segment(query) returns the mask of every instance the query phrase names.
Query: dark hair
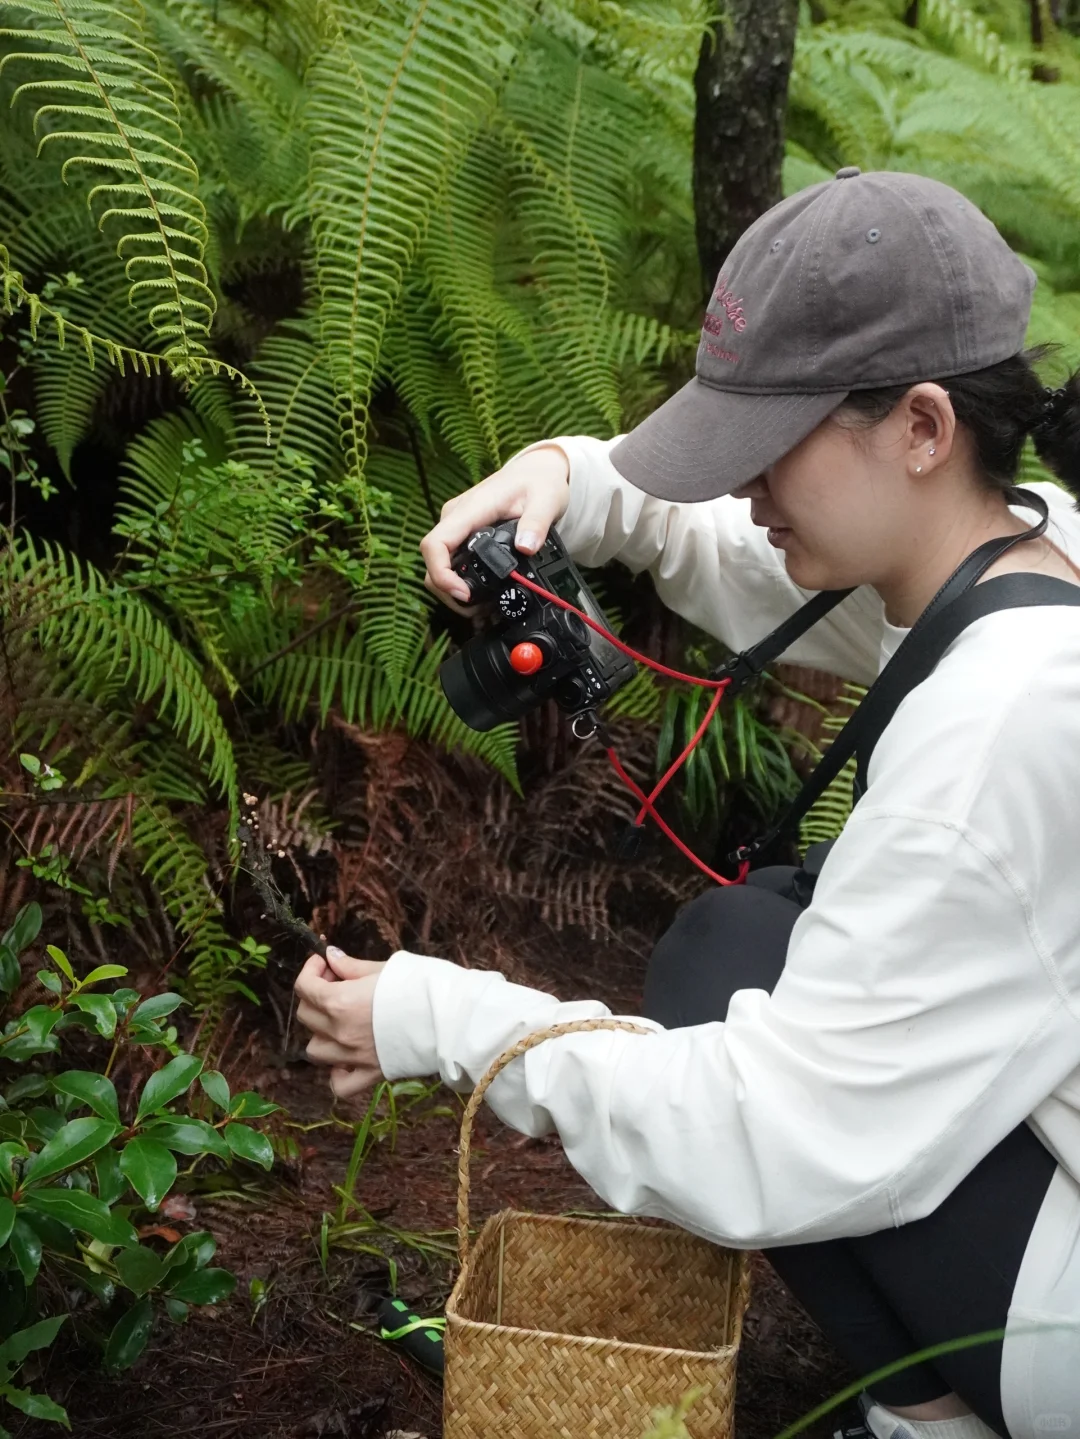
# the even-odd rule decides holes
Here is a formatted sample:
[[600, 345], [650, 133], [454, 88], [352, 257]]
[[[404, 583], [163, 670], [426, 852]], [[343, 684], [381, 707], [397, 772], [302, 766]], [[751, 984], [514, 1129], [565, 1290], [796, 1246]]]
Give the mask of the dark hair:
[[[1080, 501], [1080, 370], [1074, 372], [1058, 390], [1046, 388], [1033, 367], [1061, 347], [1053, 343], [1030, 348], [990, 367], [977, 371], [933, 381], [948, 392], [958, 423], [966, 427], [973, 437], [980, 476], [987, 488], [1009, 492], [1015, 484], [1025, 439], [1031, 435], [1038, 458]], [[912, 386], [907, 384], [850, 391], [837, 413], [855, 415], [858, 429], [869, 428], [883, 421]]]

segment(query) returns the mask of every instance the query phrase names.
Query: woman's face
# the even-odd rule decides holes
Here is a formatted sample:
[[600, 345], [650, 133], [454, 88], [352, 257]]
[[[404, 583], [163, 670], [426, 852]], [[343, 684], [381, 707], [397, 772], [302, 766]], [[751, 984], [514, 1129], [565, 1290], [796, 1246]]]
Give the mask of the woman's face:
[[[884, 421], [870, 429], [853, 429], [840, 410], [827, 418], [812, 433], [759, 476], [732, 492], [737, 498], [749, 498], [753, 522], [768, 528], [769, 541], [782, 552], [788, 574], [797, 585], [812, 590], [886, 584], [925, 541], [928, 527], [939, 521], [931, 487], [922, 480], [944, 465], [954, 433], [954, 416], [945, 390], [928, 383], [911, 390]], [[936, 456], [928, 457], [928, 446], [935, 445]]]

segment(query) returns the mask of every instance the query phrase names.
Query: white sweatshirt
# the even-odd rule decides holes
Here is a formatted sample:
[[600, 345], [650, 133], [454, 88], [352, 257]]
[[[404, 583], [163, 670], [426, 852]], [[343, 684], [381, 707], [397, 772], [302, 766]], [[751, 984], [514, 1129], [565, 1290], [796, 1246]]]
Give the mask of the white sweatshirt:
[[[931, 677], [906, 697], [873, 753], [868, 788], [823, 868], [812, 904], [795, 922], [784, 972], [772, 994], [753, 988], [735, 993], [725, 1021], [651, 1033], [594, 1032], [548, 1041], [512, 1064], [488, 1092], [501, 1119], [530, 1136], [557, 1130], [571, 1163], [607, 1202], [624, 1213], [660, 1216], [717, 1242], [754, 1248], [869, 1233], [927, 1216], [1004, 1136], [1026, 1119], [1060, 1162], [1028, 1246], [1010, 1312], [1002, 1377], [1004, 1410], [1012, 1439], [1033, 1439], [1080, 1423], [1080, 608], [1050, 606], [988, 615], [960, 634]], [[809, 597], [788, 579], [781, 556], [750, 521], [748, 503], [730, 498], [685, 506], [650, 498], [623, 481], [607, 459], [612, 441], [560, 438], [571, 460], [571, 500], [559, 530], [572, 555], [587, 566], [618, 559], [635, 571], [649, 569], [664, 603], [738, 650], [763, 636]], [[439, 1073], [454, 1088], [470, 1089], [497, 1055], [527, 1033], [565, 1020], [609, 1014], [602, 1002], [565, 1002], [490, 973], [400, 951], [392, 956], [375, 990], [374, 1027], [379, 1062], [388, 1079]], [[907, 633], [886, 624], [877, 594], [860, 589], [800, 640], [784, 658], [869, 683]], [[1054, 542], [1080, 563], [1080, 518], [1066, 492], [1045, 484]]]

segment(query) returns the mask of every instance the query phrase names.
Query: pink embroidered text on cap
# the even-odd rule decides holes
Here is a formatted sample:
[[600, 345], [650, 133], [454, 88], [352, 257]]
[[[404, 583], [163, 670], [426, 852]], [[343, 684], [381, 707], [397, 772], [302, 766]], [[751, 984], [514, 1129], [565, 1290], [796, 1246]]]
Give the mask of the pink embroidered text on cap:
[[722, 273], [717, 281], [712, 297], [711, 303], [721, 305], [736, 331], [741, 333], [746, 327], [747, 322], [742, 309], [742, 298], [735, 299], [732, 291], [728, 288], [725, 277]]

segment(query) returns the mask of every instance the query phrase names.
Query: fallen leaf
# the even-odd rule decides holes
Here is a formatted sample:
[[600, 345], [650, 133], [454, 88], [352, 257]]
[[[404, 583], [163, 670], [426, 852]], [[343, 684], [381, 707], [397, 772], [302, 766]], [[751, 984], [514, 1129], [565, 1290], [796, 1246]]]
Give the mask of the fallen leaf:
[[139, 1229], [139, 1238], [160, 1237], [170, 1244], [175, 1244], [181, 1242], [182, 1236], [176, 1229], [165, 1226], [148, 1226]]
[[197, 1213], [196, 1207], [189, 1197], [180, 1193], [171, 1193], [162, 1201], [158, 1212], [164, 1217], [182, 1222], [191, 1222], [195, 1220]]

